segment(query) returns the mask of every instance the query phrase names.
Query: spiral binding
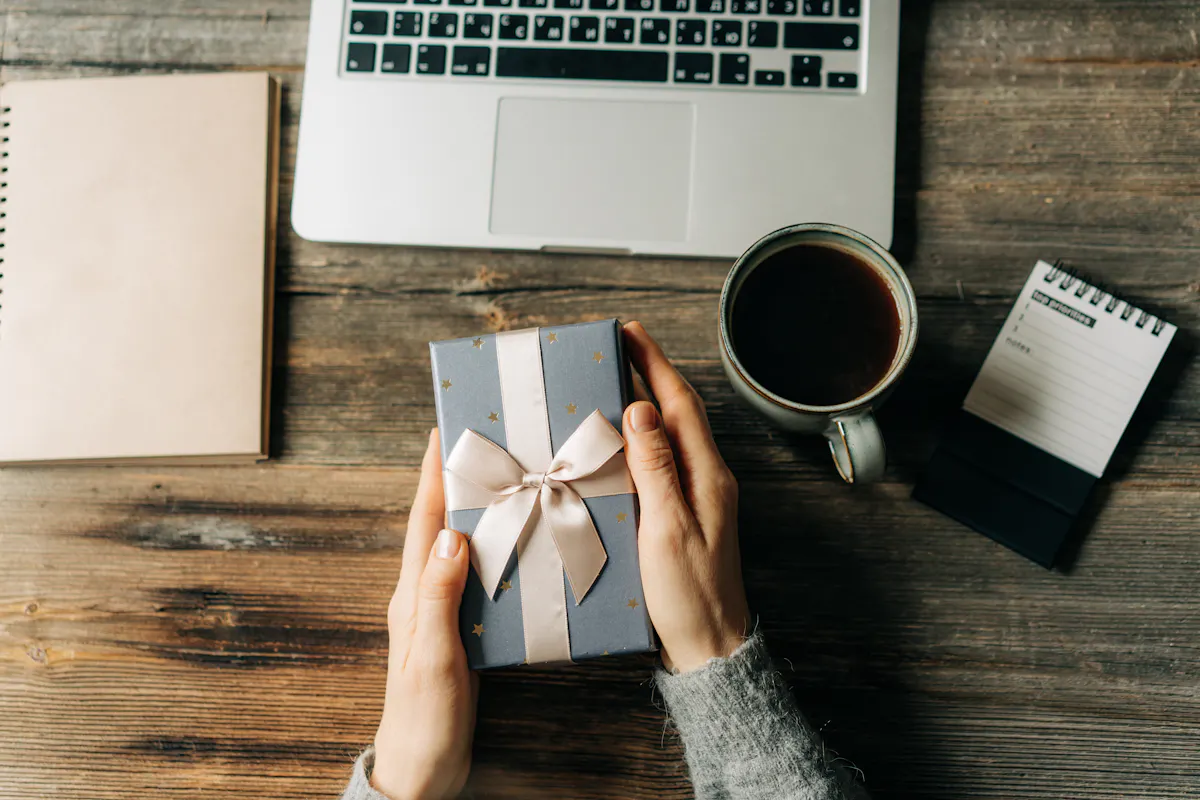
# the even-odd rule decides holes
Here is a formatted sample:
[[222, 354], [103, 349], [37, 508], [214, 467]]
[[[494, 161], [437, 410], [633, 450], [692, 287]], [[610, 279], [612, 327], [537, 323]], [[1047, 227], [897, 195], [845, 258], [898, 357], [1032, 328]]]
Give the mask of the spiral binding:
[[1147, 312], [1134, 306], [1126, 299], [1112, 292], [1105, 284], [1074, 268], [1067, 266], [1061, 259], [1055, 261], [1051, 269], [1042, 279], [1047, 283], [1058, 282], [1058, 287], [1065, 291], [1073, 291], [1074, 297], [1082, 299], [1091, 291], [1087, 301], [1090, 305], [1100, 308], [1100, 303], [1107, 298], [1102, 310], [1111, 315], [1124, 303], [1118, 317], [1123, 321], [1128, 321], [1136, 315], [1134, 326], [1142, 330], [1152, 318], [1154, 323], [1151, 329], [1152, 335], [1158, 336], [1166, 325], [1165, 321], [1154, 317]]
[[5, 106], [0, 106], [0, 310], [2, 310], [4, 269], [5, 255], [3, 249], [5, 245], [4, 236], [7, 225], [7, 211], [8, 165], [7, 167], [9, 137], [8, 130], [10, 123], [9, 116], [12, 108]]

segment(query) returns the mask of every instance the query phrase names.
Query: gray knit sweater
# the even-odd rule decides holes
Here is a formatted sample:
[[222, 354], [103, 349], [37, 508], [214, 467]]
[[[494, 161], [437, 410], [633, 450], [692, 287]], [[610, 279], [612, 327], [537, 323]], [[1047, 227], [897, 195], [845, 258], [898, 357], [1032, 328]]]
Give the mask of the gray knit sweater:
[[[728, 658], [712, 659], [705, 667], [675, 676], [659, 669], [655, 680], [683, 742], [696, 797], [701, 800], [867, 800], [865, 790], [851, 782], [798, 711], [785, 681], [773, 666], [760, 634], [754, 635]], [[389, 800], [370, 786], [369, 777], [374, 761], [373, 748], [361, 754], [341, 800]]]

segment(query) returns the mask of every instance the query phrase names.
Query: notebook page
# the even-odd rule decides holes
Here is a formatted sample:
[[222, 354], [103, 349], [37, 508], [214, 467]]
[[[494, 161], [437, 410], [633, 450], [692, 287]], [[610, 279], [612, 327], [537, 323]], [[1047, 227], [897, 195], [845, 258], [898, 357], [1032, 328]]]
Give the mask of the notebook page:
[[1094, 476], [1100, 477], [1177, 328], [1044, 261], [1038, 261], [1022, 290], [962, 406], [969, 412]]

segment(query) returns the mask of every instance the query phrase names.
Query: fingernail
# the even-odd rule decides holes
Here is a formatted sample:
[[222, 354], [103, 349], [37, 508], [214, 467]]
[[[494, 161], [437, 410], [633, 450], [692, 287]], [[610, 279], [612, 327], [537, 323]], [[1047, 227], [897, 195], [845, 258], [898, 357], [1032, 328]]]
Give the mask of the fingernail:
[[634, 405], [631, 414], [631, 422], [635, 431], [641, 433], [652, 432], [658, 427], [658, 414], [651, 404], [644, 402], [640, 402]]
[[445, 559], [451, 559], [457, 556], [460, 546], [459, 536], [450, 530], [444, 529], [439, 532], [436, 540], [435, 549], [435, 555], [440, 558]]

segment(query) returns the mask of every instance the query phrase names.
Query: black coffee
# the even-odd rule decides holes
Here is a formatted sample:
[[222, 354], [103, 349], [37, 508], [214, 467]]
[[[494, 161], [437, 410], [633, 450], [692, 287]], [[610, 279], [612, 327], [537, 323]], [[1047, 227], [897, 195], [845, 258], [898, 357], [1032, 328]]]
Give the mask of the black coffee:
[[732, 309], [731, 331], [735, 353], [749, 374], [770, 391], [791, 401], [809, 405], [836, 405], [860, 397], [880, 382], [891, 366], [901, 337], [900, 315], [890, 288], [880, 274], [849, 252], [823, 245], [801, 244], [776, 253], [752, 270], [740, 287]]

